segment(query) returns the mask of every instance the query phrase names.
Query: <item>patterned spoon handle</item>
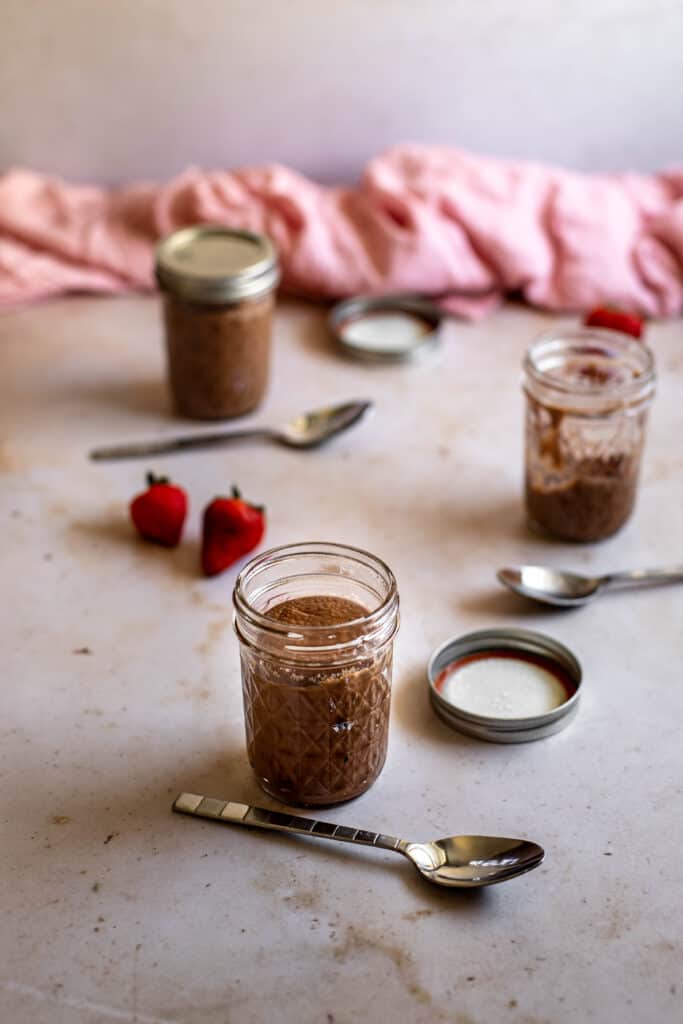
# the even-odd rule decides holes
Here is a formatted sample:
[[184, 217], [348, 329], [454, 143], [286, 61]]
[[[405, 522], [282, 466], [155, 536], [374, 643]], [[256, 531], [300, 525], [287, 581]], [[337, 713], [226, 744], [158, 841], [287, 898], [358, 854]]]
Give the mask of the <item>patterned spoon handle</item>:
[[222, 822], [322, 838], [398, 851], [402, 840], [391, 836], [266, 809], [240, 803], [215, 799], [197, 794], [181, 793], [171, 806], [175, 812]]

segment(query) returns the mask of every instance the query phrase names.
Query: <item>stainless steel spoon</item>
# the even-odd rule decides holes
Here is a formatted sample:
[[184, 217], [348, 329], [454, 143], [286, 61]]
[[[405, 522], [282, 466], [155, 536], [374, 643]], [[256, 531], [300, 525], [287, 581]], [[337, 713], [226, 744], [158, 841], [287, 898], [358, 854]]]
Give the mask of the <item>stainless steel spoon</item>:
[[665, 568], [636, 570], [591, 577], [565, 571], [528, 565], [503, 568], [497, 572], [498, 581], [515, 592], [537, 601], [564, 607], [572, 607], [585, 604], [602, 592], [607, 590], [649, 586], [683, 581], [683, 566]]
[[400, 853], [412, 861], [420, 874], [432, 883], [449, 887], [481, 887], [510, 879], [537, 867], [544, 858], [544, 850], [535, 843], [520, 839], [483, 836], [456, 836], [423, 843], [415, 843], [390, 836], [251, 806], [182, 792], [174, 802], [172, 808], [176, 812], [213, 820], [376, 847]]
[[200, 448], [217, 446], [232, 442], [253, 439], [269, 439], [292, 448], [307, 449], [316, 447], [359, 421], [372, 406], [371, 401], [354, 401], [311, 411], [300, 415], [278, 428], [261, 427], [205, 432], [150, 441], [136, 442], [98, 448], [90, 452], [90, 458], [99, 461], [154, 456]]

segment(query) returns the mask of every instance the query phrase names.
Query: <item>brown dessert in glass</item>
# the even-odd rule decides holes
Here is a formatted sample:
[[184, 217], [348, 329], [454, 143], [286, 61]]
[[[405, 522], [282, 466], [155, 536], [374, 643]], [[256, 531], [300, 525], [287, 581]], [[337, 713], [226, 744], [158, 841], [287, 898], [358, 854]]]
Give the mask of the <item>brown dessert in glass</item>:
[[169, 379], [176, 407], [181, 414], [200, 419], [230, 418], [247, 413], [259, 405], [266, 391], [269, 372], [271, 326], [275, 287], [279, 278], [276, 255], [271, 243], [263, 236], [219, 227], [203, 226], [179, 231], [165, 239], [157, 249], [156, 275], [163, 292], [164, 319]]
[[269, 794], [289, 804], [324, 805], [350, 800], [368, 789], [380, 774], [386, 757], [389, 720], [393, 642], [398, 623], [398, 595], [391, 570], [368, 553], [338, 545], [312, 544], [276, 549], [253, 561], [240, 575], [235, 588], [236, 628], [240, 641], [243, 692], [248, 756], [259, 783]]
[[555, 537], [575, 541], [597, 541], [617, 532], [629, 518], [635, 503], [648, 409], [654, 393], [655, 374], [652, 353], [641, 343], [617, 332], [585, 328], [563, 333], [544, 335], [533, 344], [526, 355], [524, 385], [527, 398], [526, 433], [526, 505], [531, 524]]

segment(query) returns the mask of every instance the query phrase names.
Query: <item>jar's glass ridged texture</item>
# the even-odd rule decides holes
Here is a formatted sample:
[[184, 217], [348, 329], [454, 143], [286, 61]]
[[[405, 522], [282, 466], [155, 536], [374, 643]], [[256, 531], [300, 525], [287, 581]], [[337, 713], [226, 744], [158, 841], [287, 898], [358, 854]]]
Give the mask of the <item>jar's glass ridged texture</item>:
[[[239, 639], [248, 758], [260, 784], [269, 794], [285, 802], [307, 806], [328, 805], [352, 799], [369, 788], [381, 772], [387, 752], [394, 636], [398, 627], [399, 600], [394, 574], [379, 558], [361, 550], [337, 544], [318, 542], [275, 548], [252, 561], [239, 576], [234, 590], [235, 628]], [[328, 608], [348, 608], [344, 621], [326, 622]], [[295, 614], [281, 620], [274, 617], [302, 606], [310, 610], [304, 623]]]
[[636, 497], [649, 406], [655, 391], [654, 361], [651, 351], [635, 339], [607, 330], [583, 328], [558, 333], [549, 331], [532, 344], [525, 357], [523, 385], [526, 396], [525, 490], [527, 513], [532, 526], [557, 538], [574, 541], [595, 541], [609, 536], [621, 528], [631, 515]]

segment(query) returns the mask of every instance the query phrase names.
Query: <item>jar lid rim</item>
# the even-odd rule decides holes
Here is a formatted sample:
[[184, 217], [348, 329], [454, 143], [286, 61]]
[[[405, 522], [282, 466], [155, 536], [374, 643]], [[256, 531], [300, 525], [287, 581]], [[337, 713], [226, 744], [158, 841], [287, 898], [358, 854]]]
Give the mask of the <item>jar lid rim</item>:
[[188, 301], [210, 304], [221, 304], [259, 296], [277, 286], [280, 278], [277, 250], [268, 236], [241, 229], [235, 229], [215, 224], [198, 224], [175, 231], [161, 240], [155, 249], [155, 276], [161, 288]]
[[[492, 627], [448, 639], [433, 651], [427, 666], [427, 679], [431, 703], [436, 714], [450, 726], [460, 732], [493, 742], [514, 743], [539, 739], [558, 731], [568, 725], [576, 711], [580, 698], [583, 673], [580, 662], [571, 649], [547, 634], [538, 631], [514, 627]], [[472, 654], [498, 656], [502, 651], [539, 656], [562, 670], [571, 686], [564, 701], [549, 710], [534, 714], [512, 717], [497, 716], [493, 710], [490, 714], [473, 712], [444, 696], [437, 685], [442, 672]]]

